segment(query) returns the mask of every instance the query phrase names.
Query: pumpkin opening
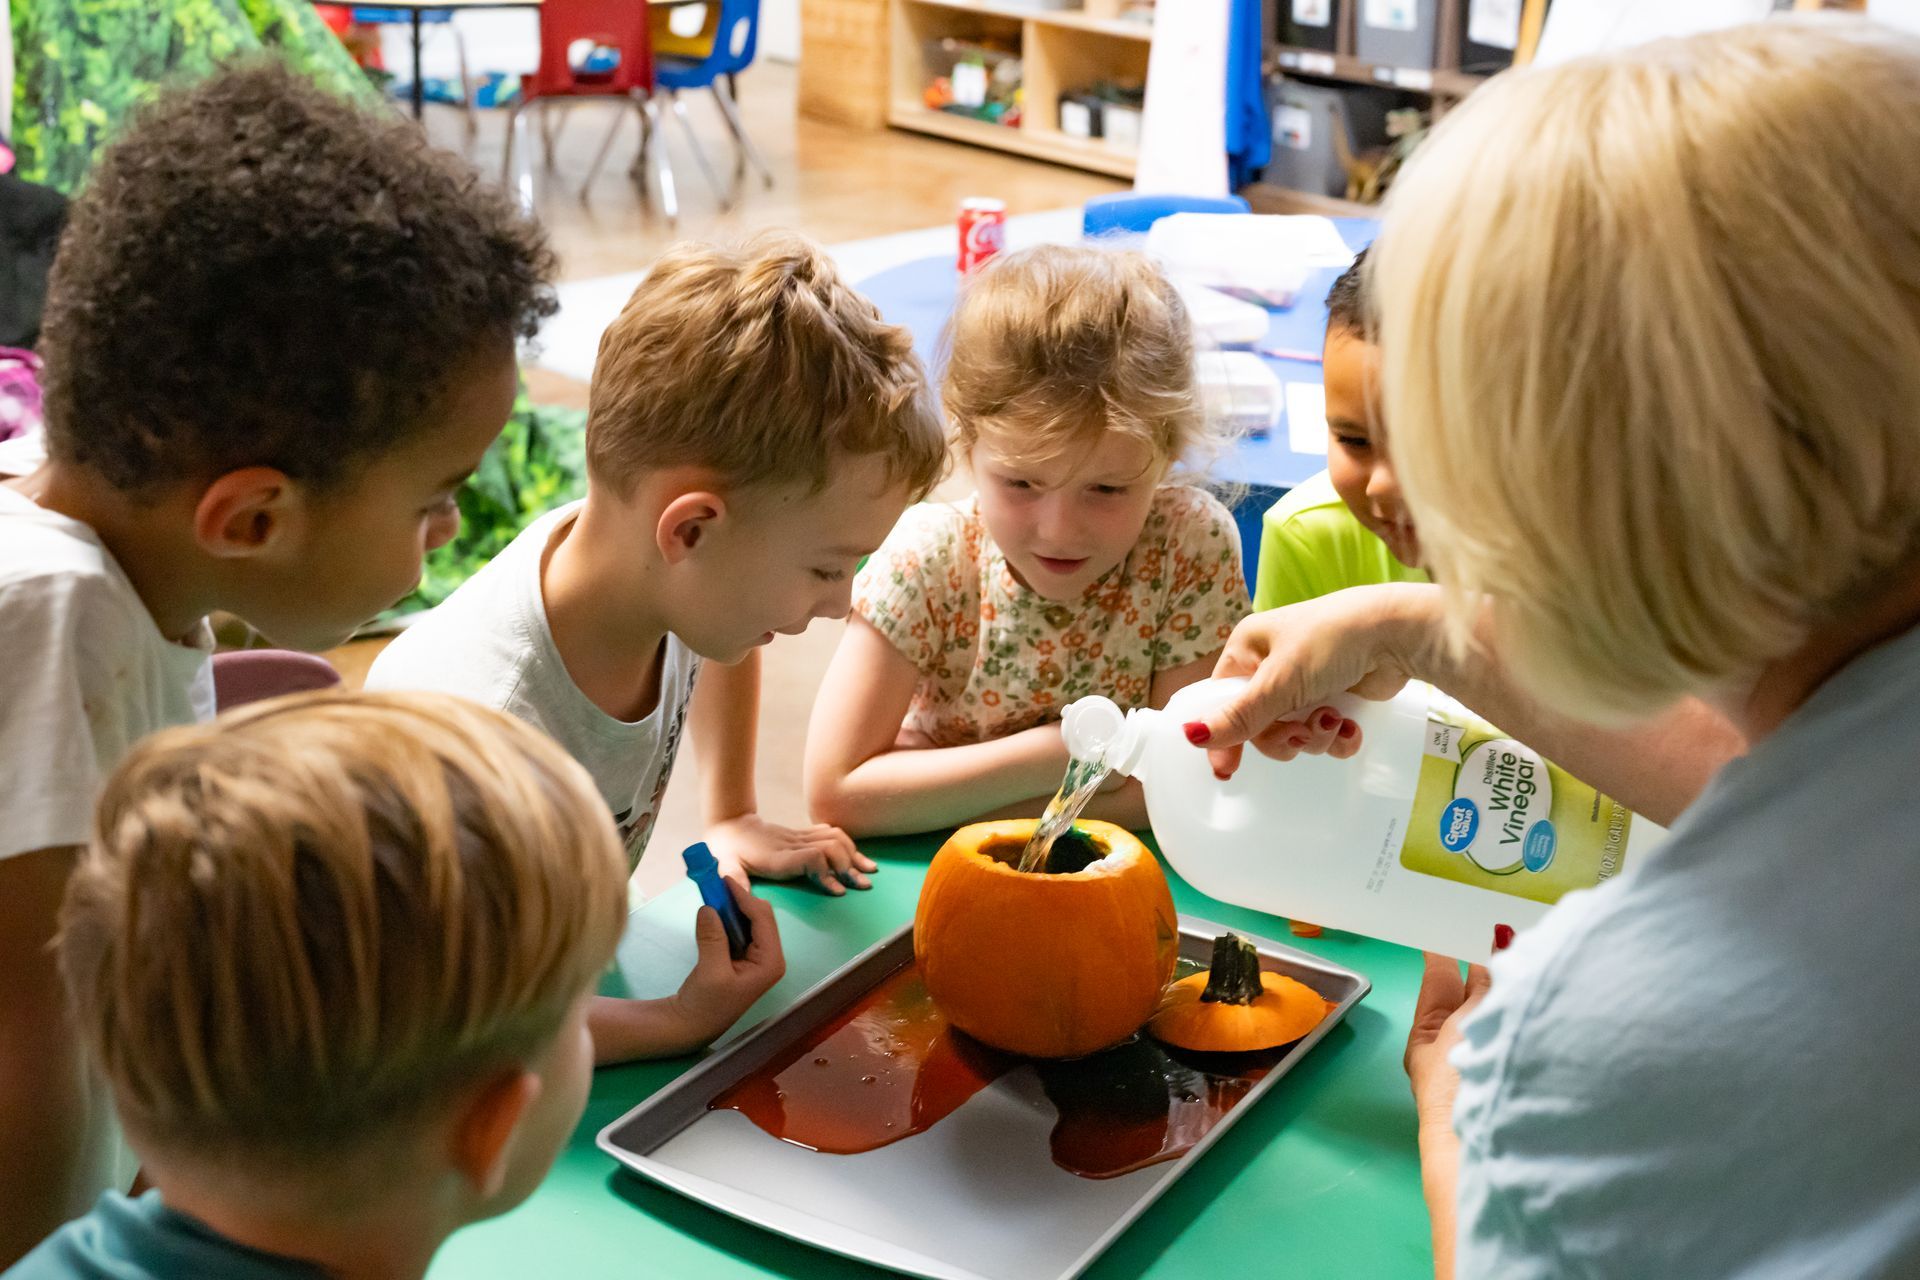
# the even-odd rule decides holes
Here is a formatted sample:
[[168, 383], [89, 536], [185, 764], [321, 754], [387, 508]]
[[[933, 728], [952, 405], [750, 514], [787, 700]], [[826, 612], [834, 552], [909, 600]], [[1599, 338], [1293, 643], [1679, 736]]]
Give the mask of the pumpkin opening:
[[[1077, 824], [1056, 839], [1044, 864], [1025, 874], [1044, 875], [1064, 875], [1077, 873], [1106, 857], [1108, 850], [1096, 837], [1083, 830]], [[982, 845], [979, 852], [984, 856], [1008, 866], [1018, 869], [1026, 848], [1026, 841], [1010, 839], [993, 839]]]

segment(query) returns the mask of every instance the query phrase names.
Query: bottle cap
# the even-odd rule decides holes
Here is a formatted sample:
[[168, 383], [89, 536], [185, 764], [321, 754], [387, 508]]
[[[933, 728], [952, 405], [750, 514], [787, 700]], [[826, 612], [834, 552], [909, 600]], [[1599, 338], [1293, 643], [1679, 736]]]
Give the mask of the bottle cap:
[[1076, 700], [1063, 710], [1061, 724], [1064, 741], [1071, 756], [1079, 760], [1101, 760], [1124, 727], [1124, 715], [1115, 703], [1103, 696], [1091, 695]]
[[684, 849], [682, 856], [689, 876], [698, 877], [717, 870], [718, 864], [707, 843], [697, 842]]

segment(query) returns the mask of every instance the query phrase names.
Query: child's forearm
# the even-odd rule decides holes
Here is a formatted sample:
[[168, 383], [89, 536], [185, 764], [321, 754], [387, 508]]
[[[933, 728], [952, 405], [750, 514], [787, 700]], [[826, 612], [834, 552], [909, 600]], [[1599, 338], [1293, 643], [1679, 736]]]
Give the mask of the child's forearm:
[[692, 750], [702, 789], [702, 808], [708, 826], [754, 812], [758, 805], [754, 779], [761, 664], [757, 648], [735, 665], [704, 664], [689, 709]]
[[888, 751], [864, 761], [812, 797], [817, 817], [857, 835], [890, 835], [930, 830], [970, 821], [988, 813], [1031, 802], [1034, 796], [1050, 796], [1060, 783], [1069, 759], [1058, 728], [1051, 724], [987, 742], [956, 747]]
[[589, 1007], [588, 1020], [596, 1067], [637, 1060], [680, 1056], [704, 1048], [712, 1039], [691, 1026], [681, 1011], [677, 998], [637, 999], [596, 996]]
[[90, 1098], [89, 1077], [58, 972], [52, 944], [62, 894], [79, 852], [74, 847], [39, 850], [0, 861], [0, 898], [8, 912], [0, 924], [0, 972], [6, 975], [7, 993], [0, 1001], [0, 1149], [7, 1157], [0, 1161], [0, 1270], [6, 1270], [50, 1232], [86, 1207], [87, 1134], [90, 1107], [105, 1109], [105, 1098]]

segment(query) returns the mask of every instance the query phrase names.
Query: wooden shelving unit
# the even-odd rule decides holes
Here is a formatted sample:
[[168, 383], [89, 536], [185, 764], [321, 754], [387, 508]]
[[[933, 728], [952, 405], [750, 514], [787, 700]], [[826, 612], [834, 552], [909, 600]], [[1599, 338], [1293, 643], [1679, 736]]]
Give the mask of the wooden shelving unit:
[[1310, 78], [1381, 87], [1388, 87], [1450, 99], [1463, 98], [1484, 83], [1489, 77], [1450, 69], [1401, 68], [1365, 62], [1348, 55], [1276, 44], [1271, 51], [1273, 69], [1280, 72]]
[[[1100, 139], [1082, 139], [1063, 132], [1059, 125], [1059, 96], [1099, 81], [1141, 82], [1145, 80], [1151, 36], [1151, 25], [1121, 18], [1119, 0], [1086, 0], [1084, 9], [1040, 9], [994, 0], [891, 0], [891, 103], [887, 119], [893, 126], [1125, 178], [1134, 176], [1137, 152]], [[926, 44], [944, 37], [997, 40], [1017, 47], [1023, 64], [1024, 105], [1020, 124], [1010, 127], [927, 107], [922, 98], [928, 75]]]
[[[1496, 44], [1477, 43], [1468, 0], [1439, 0], [1416, 9], [1420, 16], [1403, 27], [1374, 26], [1362, 21], [1367, 0], [1334, 0], [1321, 11], [1330, 18], [1329, 26], [1307, 27], [1291, 19], [1300, 12], [1289, 0], [1266, 0], [1265, 25], [1269, 38], [1263, 61], [1267, 79], [1338, 88], [1349, 85], [1393, 92], [1403, 105], [1422, 105], [1435, 120], [1487, 82], [1499, 65], [1529, 59], [1540, 32], [1548, 0], [1519, 0], [1510, 49], [1497, 35], [1479, 34], [1479, 40], [1494, 39]], [[1315, 191], [1304, 193], [1258, 184], [1242, 193], [1257, 205], [1309, 201], [1350, 211], [1368, 208]], [[1315, 138], [1333, 137], [1339, 165], [1347, 170], [1351, 191], [1354, 171], [1339, 131], [1349, 126], [1327, 123], [1324, 94], [1315, 89], [1296, 110], [1311, 110]], [[1322, 162], [1324, 143], [1314, 143], [1319, 154], [1296, 156], [1292, 163], [1274, 165], [1287, 177], [1310, 183]], [[1352, 95], [1362, 111], [1379, 112], [1381, 99], [1378, 94]], [[1352, 127], [1368, 148], [1380, 145], [1377, 127]], [[1362, 49], [1382, 58], [1389, 50], [1406, 61], [1404, 66], [1360, 57]], [[1286, 43], [1290, 36], [1310, 40], [1322, 48]], [[1276, 155], [1282, 143], [1276, 128]]]

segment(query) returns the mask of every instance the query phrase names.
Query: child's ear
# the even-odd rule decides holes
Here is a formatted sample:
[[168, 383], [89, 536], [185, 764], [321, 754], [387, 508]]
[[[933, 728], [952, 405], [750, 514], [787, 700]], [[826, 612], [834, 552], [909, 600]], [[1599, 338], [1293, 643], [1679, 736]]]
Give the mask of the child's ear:
[[509, 1166], [514, 1132], [541, 1092], [542, 1083], [537, 1073], [517, 1067], [498, 1076], [479, 1089], [459, 1111], [451, 1138], [451, 1155], [458, 1172], [465, 1178], [477, 1198], [485, 1200], [497, 1195], [503, 1187]]
[[710, 491], [686, 492], [675, 498], [663, 509], [656, 527], [656, 539], [659, 552], [668, 565], [678, 564], [689, 556], [711, 532], [711, 526], [727, 514], [727, 505], [721, 497]]
[[201, 548], [214, 557], [232, 559], [259, 555], [297, 519], [300, 498], [295, 484], [282, 471], [267, 467], [250, 467], [226, 473], [214, 480], [202, 494], [194, 509], [194, 533]]

